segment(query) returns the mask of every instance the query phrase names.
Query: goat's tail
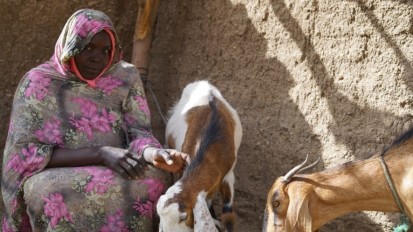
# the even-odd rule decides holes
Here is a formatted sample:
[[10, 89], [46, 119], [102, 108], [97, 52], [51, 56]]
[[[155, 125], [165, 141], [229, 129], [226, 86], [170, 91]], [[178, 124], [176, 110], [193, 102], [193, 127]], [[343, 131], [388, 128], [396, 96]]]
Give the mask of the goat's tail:
[[[209, 97], [209, 105], [211, 109], [211, 116], [207, 126], [206, 127], [203, 133], [200, 145], [200, 148], [198, 149], [198, 153], [204, 153], [204, 152], [208, 147], [211, 144], [218, 140], [221, 136], [221, 128], [219, 114], [217, 107], [217, 104], [215, 96], [211, 94]], [[196, 154], [198, 155], [196, 156], [200, 155], [202, 154]]]
[[222, 137], [221, 130], [221, 124], [219, 114], [217, 107], [217, 101], [214, 95], [213, 96], [211, 92], [209, 99], [209, 104], [211, 111], [210, 117], [207, 126], [203, 130], [198, 150], [196, 152], [195, 157], [187, 169], [187, 170], [191, 170], [200, 164], [203, 160], [205, 156], [207, 150], [209, 146], [218, 140]]

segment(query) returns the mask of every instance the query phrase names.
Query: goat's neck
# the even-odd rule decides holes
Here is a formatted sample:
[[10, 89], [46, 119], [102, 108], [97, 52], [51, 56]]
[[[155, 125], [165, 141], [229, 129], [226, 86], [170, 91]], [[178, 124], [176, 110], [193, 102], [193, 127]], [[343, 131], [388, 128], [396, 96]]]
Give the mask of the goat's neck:
[[[398, 212], [399, 209], [393, 197], [387, 182], [378, 156], [369, 159], [345, 164], [336, 169], [329, 170], [305, 176], [303, 181], [310, 185], [307, 197], [310, 197], [310, 204], [309, 209], [313, 219], [313, 228], [318, 228], [327, 222], [345, 214], [358, 211], [371, 211]], [[402, 171], [404, 165], [409, 165], [402, 162], [398, 162], [393, 160], [387, 162], [397, 189], [402, 175], [396, 175], [397, 169]], [[315, 194], [310, 194], [313, 190]]]

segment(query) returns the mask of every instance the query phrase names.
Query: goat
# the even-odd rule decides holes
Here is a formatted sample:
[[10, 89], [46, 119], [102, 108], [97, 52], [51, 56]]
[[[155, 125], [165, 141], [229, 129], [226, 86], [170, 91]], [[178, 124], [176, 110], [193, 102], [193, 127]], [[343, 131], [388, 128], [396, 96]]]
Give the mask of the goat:
[[269, 190], [264, 215], [263, 232], [270, 232], [281, 231], [308, 232], [315, 231], [328, 222], [338, 217], [352, 212], [363, 211], [401, 212], [397, 204], [385, 176], [381, 161], [382, 157], [387, 166], [394, 186], [407, 216], [412, 220], [413, 201], [413, 128], [399, 138], [381, 153], [374, 155], [367, 159], [349, 162], [334, 168], [310, 174], [294, 175], [299, 171], [305, 162], [296, 167], [283, 177], [279, 177]]
[[197, 204], [202, 205], [201, 200], [210, 202], [212, 195], [220, 189], [223, 206], [221, 221], [227, 231], [233, 231], [235, 217], [233, 209], [234, 183], [235, 179], [233, 170], [236, 163], [238, 149], [241, 143], [242, 131], [240, 120], [237, 113], [222, 96], [218, 89], [206, 81], [197, 81], [186, 86], [179, 101], [171, 110], [165, 134], [168, 147], [179, 150], [190, 155], [190, 163], [185, 170], [181, 178], [162, 195], [157, 204], [157, 211], [160, 218], [159, 230], [167, 232], [176, 231], [193, 231], [194, 225], [194, 208]]

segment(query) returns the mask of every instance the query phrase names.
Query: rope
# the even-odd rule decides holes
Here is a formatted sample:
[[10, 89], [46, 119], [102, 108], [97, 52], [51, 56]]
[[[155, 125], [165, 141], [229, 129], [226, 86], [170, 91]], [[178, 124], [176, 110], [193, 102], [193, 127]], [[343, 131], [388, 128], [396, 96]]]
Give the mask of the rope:
[[395, 188], [392, 180], [387, 166], [385, 162], [382, 154], [381, 156], [380, 154], [380, 162], [382, 167], [388, 184], [391, 190], [393, 197], [398, 205], [399, 209], [402, 214], [400, 217], [400, 225], [394, 228], [393, 232], [407, 232], [411, 226], [411, 223], [408, 217], [406, 216], [404, 208], [402, 204]]
[[151, 94], [157, 108], [158, 112], [162, 119], [164, 124], [165, 127], [167, 123], [167, 122], [166, 118], [162, 112], [161, 108], [158, 102], [156, 95], [155, 95], [148, 79], [148, 74], [140, 74], [141, 78], [144, 84], [149, 90]]
[[401, 215], [400, 220], [400, 225], [398, 225], [398, 226], [394, 228], [393, 232], [408, 232], [411, 226], [411, 224], [409, 218], [405, 215]]
[[152, 89], [150, 84], [148, 84], [148, 87], [150, 91], [156, 105], [159, 113], [165, 125], [167, 124], [167, 121], [161, 110], [160, 106], [154, 93]]

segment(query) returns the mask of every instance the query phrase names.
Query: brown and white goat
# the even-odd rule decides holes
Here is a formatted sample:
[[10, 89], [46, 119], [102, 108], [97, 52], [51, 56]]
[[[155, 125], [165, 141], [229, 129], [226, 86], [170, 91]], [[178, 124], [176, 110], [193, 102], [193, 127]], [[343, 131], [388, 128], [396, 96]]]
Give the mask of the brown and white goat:
[[218, 89], [206, 81], [197, 81], [186, 86], [179, 101], [172, 110], [166, 129], [166, 139], [169, 147], [179, 150], [190, 155], [190, 163], [184, 172], [182, 177], [161, 196], [157, 204], [157, 211], [160, 218], [160, 231], [169, 232], [180, 231], [193, 231], [194, 225], [194, 208], [199, 204], [201, 208], [204, 203], [198, 201], [210, 201], [213, 194], [220, 191], [223, 203], [223, 211], [221, 217], [222, 224], [228, 232], [233, 229], [235, 217], [233, 210], [234, 183], [235, 179], [233, 170], [236, 163], [237, 153], [242, 137], [242, 130], [239, 117], [236, 112], [222, 96]]
[[292, 232], [308, 232], [315, 231], [328, 222], [338, 217], [352, 212], [363, 211], [401, 212], [400, 211], [385, 176], [380, 159], [381, 154], [387, 166], [394, 186], [407, 216], [412, 220], [413, 202], [413, 130], [409, 130], [382, 153], [364, 160], [348, 162], [335, 168], [311, 174], [295, 175], [300, 170], [304, 163], [296, 167], [283, 177], [279, 177], [275, 182], [268, 193], [264, 218], [263, 232]]

